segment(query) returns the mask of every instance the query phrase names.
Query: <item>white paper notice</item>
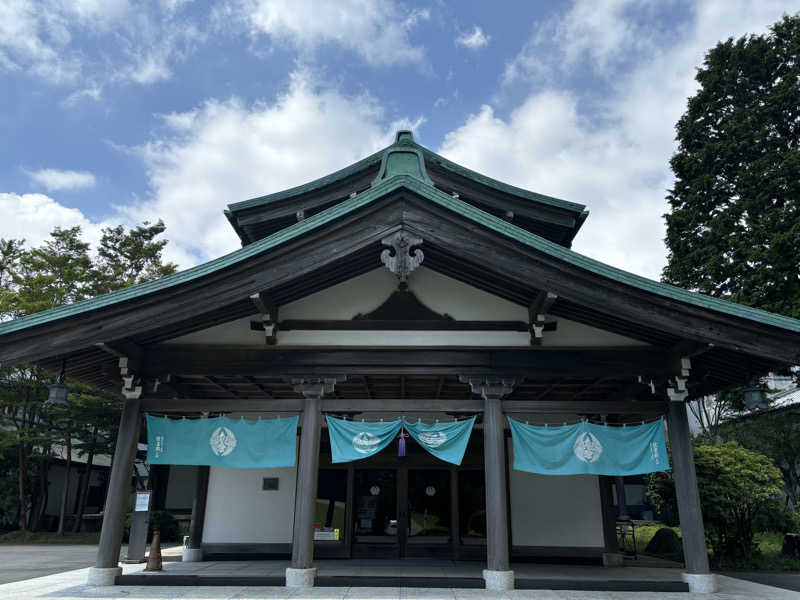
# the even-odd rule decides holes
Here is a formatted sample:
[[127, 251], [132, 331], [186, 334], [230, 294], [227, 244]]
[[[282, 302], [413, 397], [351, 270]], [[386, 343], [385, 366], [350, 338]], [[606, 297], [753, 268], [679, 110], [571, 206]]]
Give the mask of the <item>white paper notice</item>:
[[136, 497], [135, 512], [144, 512], [148, 511], [149, 507], [150, 492], [137, 492]]

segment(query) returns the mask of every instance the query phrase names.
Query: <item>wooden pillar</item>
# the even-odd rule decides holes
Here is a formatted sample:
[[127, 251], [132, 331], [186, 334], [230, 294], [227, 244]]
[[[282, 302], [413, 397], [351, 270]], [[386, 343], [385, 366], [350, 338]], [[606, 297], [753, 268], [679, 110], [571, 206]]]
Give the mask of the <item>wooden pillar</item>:
[[487, 569], [483, 571], [487, 589], [505, 590], [514, 588], [514, 574], [510, 569], [508, 519], [508, 502], [506, 480], [505, 419], [502, 410], [502, 398], [513, 390], [513, 380], [469, 379], [472, 391], [481, 395], [484, 399], [484, 410], [483, 421], [486, 505], [487, 545]]
[[615, 484], [617, 495], [617, 515], [620, 520], [628, 520], [631, 518], [627, 513], [627, 504], [624, 479], [624, 476], [615, 476]]
[[336, 379], [301, 379], [293, 381], [295, 390], [301, 393], [305, 398], [300, 438], [300, 448], [298, 461], [291, 566], [286, 569], [286, 585], [292, 587], [309, 587], [314, 585], [315, 571], [313, 567], [314, 533], [314, 519], [317, 492], [321, 420], [320, 406], [323, 394], [332, 392]]
[[668, 423], [673, 462], [673, 470], [686, 567], [687, 573], [709, 573], [709, 567], [702, 516], [686, 408], [684, 402], [669, 402]]
[[603, 565], [607, 567], [622, 566], [624, 562], [624, 558], [620, 551], [616, 533], [616, 512], [614, 507], [612, 490], [613, 478], [609, 476], [602, 476], [598, 476], [601, 505], [601, 514], [603, 529], [604, 546], [603, 557]]
[[500, 571], [509, 571], [508, 531], [507, 524], [508, 520], [506, 488], [505, 442], [501, 398], [488, 396], [485, 398], [484, 419], [484, 451], [486, 486], [487, 540], [487, 566], [489, 570]]
[[209, 465], [198, 466], [197, 476], [187, 543], [182, 554], [182, 558], [183, 562], [196, 562], [202, 560], [202, 542], [210, 469]]
[[307, 396], [303, 413], [297, 476], [292, 556], [292, 567], [298, 569], [308, 569], [312, 567], [313, 553], [314, 514], [317, 486], [321, 418], [319, 397]]
[[459, 557], [460, 539], [459, 498], [459, 480], [458, 469], [454, 464], [450, 469], [450, 514], [451, 546], [452, 559], [457, 561]]
[[123, 521], [128, 509], [131, 486], [131, 479], [140, 427], [141, 387], [136, 391], [128, 393], [123, 407], [109, 482], [95, 567], [89, 574], [89, 583], [96, 585], [112, 585], [115, 576], [121, 572], [118, 565], [123, 532]]
[[668, 430], [673, 462], [672, 467], [673, 471], [685, 562], [684, 580], [688, 583], [692, 592], [709, 593], [716, 590], [716, 581], [710, 573], [700, 501], [687, 414], [685, 383], [680, 381], [675, 389], [669, 389]]

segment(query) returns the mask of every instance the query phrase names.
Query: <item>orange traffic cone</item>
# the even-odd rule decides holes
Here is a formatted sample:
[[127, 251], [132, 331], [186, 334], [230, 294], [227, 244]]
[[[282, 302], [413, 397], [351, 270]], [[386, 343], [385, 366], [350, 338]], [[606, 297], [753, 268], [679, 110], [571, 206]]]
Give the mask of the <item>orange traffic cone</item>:
[[162, 557], [160, 545], [160, 531], [154, 531], [146, 566], [144, 571], [162, 571]]

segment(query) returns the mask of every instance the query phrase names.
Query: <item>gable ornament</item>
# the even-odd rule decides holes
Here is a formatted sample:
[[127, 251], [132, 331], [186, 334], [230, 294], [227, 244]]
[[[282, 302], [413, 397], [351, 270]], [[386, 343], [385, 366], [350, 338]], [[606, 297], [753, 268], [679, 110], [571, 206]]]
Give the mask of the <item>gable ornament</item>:
[[410, 273], [420, 266], [424, 258], [424, 253], [419, 247], [423, 242], [422, 238], [417, 237], [405, 231], [400, 230], [380, 240], [382, 244], [390, 247], [382, 251], [380, 257], [381, 261], [398, 279], [401, 286], [405, 286]]

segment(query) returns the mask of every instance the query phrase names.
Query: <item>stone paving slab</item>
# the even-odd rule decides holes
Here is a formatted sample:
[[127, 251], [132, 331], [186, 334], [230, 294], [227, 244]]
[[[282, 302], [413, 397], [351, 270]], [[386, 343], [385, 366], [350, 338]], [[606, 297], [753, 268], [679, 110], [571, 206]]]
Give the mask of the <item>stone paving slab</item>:
[[[295, 600], [382, 600], [386, 599], [407, 600], [475, 600], [479, 598], [489, 600], [643, 600], [647, 599], [666, 600], [800, 600], [800, 593], [723, 576], [719, 577], [720, 593], [708, 595], [686, 593], [549, 591], [545, 590], [518, 590], [507, 592], [491, 592], [484, 590], [394, 588], [314, 588], [303, 590], [278, 587], [248, 587], [244, 586], [212, 587], [115, 586], [109, 587], [95, 587], [86, 585], [87, 569], [80, 569], [58, 574], [0, 585], [0, 598], [14, 600], [76, 600], [80, 599], [113, 600], [125, 598], [135, 600], [164, 600], [168, 599], [199, 600], [203, 599], [225, 600], [288, 599]], [[124, 573], [136, 573], [142, 569], [142, 565], [124, 565]]]

